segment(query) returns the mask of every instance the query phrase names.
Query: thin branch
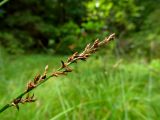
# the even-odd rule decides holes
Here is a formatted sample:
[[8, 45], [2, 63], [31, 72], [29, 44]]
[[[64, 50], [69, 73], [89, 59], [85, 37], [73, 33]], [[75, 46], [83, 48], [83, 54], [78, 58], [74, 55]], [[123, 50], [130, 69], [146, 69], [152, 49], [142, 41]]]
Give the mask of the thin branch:
[[[29, 94], [29, 92], [33, 90], [44, 83], [44, 82], [48, 81], [51, 77], [57, 77], [62, 75], [66, 75], [67, 73], [72, 72], [72, 70], [69, 66], [73, 63], [77, 62], [77, 61], [81, 60], [85, 61], [91, 54], [95, 53], [98, 49], [99, 48], [109, 43], [109, 41], [113, 40], [115, 36], [115, 34], [114, 33], [107, 37], [102, 41], [100, 43], [99, 40], [95, 40], [93, 44], [88, 44], [85, 48], [81, 53], [76, 52], [71, 56], [70, 56], [66, 62], [62, 61], [61, 62], [61, 66], [57, 70], [53, 72], [49, 75], [47, 75], [48, 69], [48, 65], [46, 66], [43, 74], [41, 75], [36, 75], [33, 81], [30, 81], [27, 85], [27, 89], [10, 102], [0, 109], [0, 113], [1, 113], [7, 109], [13, 106], [15, 106], [19, 111], [19, 106], [20, 102], [21, 104], [33, 102], [37, 99], [34, 98], [34, 93], [31, 97]], [[25, 98], [23, 97], [26, 96]]]

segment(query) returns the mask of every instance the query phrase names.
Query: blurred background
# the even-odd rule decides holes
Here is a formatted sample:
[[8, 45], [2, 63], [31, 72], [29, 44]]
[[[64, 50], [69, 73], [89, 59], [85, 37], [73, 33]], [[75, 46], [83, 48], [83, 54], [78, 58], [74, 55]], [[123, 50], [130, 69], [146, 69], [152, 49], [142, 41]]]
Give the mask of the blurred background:
[[65, 77], [55, 78], [39, 88], [35, 92], [38, 99], [36, 103], [19, 106], [21, 111], [17, 112], [14, 108], [9, 109], [0, 115], [3, 120], [13, 119], [18, 120], [24, 119], [29, 120], [37, 120], [41, 119], [46, 120], [50, 119], [75, 120], [115, 120], [119, 119], [124, 120], [157, 120], [160, 116], [159, 109], [160, 111], [160, 96], [158, 91], [160, 90], [160, 83], [159, 79], [160, 73], [160, 0], [42, 0], [0, 0], [0, 88], [0, 107], [24, 90], [27, 81], [32, 79], [36, 74], [42, 72], [47, 63], [51, 71], [59, 66], [60, 60], [66, 60], [67, 56], [72, 54], [76, 51], [82, 51], [86, 44], [93, 42], [97, 38], [102, 40], [111, 33], [116, 33], [116, 39], [98, 53], [90, 58], [88, 62], [81, 62], [77, 65], [73, 65], [74, 73]]

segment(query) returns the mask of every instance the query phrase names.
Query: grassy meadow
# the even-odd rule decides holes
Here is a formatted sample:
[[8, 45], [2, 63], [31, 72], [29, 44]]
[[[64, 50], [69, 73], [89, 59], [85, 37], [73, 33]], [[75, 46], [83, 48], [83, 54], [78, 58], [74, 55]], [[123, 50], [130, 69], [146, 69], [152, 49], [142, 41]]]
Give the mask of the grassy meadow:
[[[9, 108], [5, 112], [1, 113], [0, 118], [2, 120], [158, 120], [160, 116], [160, 93], [159, 95], [160, 87], [160, 81], [159, 77], [160, 69], [160, 60], [156, 59], [149, 62], [147, 62], [143, 59], [139, 60], [134, 60], [116, 59], [110, 56], [99, 56], [95, 55], [90, 58], [85, 62], [78, 62], [78, 64], [71, 65], [74, 71], [66, 76], [63, 76], [51, 79], [47, 82], [33, 91], [37, 100], [37, 101], [33, 103], [29, 103], [24, 105], [20, 104], [20, 111], [18, 112], [15, 107]], [[45, 66], [48, 63], [50, 73], [60, 65], [60, 60], [64, 60], [68, 58], [65, 56], [37, 55], [13, 56], [9, 57], [5, 55], [0, 55], [0, 78], [1, 82], [0, 87], [0, 106], [2, 106], [10, 101], [17, 96], [21, 92], [26, 89], [26, 85], [28, 81], [33, 79], [34, 76], [38, 73], [42, 73]]]
[[[160, 0], [0, 0], [0, 90], [0, 120], [160, 120]], [[66, 66], [61, 60], [66, 61], [69, 55], [76, 51], [83, 51], [82, 54], [74, 54]], [[105, 46], [107, 47], [87, 59], [87, 61], [78, 61], [78, 63], [70, 64], [77, 60], [85, 60], [89, 55]], [[46, 78], [44, 70], [49, 64], [49, 70]], [[37, 101], [30, 103], [26, 103], [32, 101], [33, 93]], [[29, 97], [22, 96], [29, 91], [31, 92]], [[51, 75], [55, 76], [59, 74], [62, 76], [49, 78]], [[62, 65], [59, 73], [54, 73]], [[43, 75], [38, 78], [34, 79], [37, 74]], [[16, 104], [20, 107], [19, 111], [15, 108]], [[71, 64], [72, 72], [68, 67]], [[3, 111], [6, 107], [8, 104], [9, 108]], [[15, 106], [10, 107], [12, 102]], [[109, 43], [114, 37], [114, 41]], [[61, 74], [71, 72], [66, 75]]]

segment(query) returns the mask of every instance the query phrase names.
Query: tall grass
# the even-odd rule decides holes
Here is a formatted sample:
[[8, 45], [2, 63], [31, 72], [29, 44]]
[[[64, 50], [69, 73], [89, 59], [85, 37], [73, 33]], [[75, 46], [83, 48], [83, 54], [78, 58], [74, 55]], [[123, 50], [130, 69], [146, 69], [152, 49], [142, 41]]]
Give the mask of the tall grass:
[[[75, 74], [70, 74], [66, 77], [53, 78], [41, 87], [34, 91], [38, 98], [37, 102], [30, 104], [23, 105], [19, 106], [24, 108], [19, 111], [19, 112], [12, 108], [8, 110], [1, 114], [0, 118], [3, 120], [13, 119], [14, 120], [59, 120], [107, 120], [115, 120], [119, 119], [124, 120], [130, 120], [134, 119], [139, 120], [146, 120], [150, 119], [154, 120], [158, 120], [160, 116], [159, 109], [160, 111], [160, 97], [159, 93], [160, 87], [159, 73], [160, 65], [160, 60], [154, 60], [150, 63], [147, 63], [136, 60], [132, 62], [129, 62], [124, 60], [119, 64], [115, 67], [112, 67], [118, 62], [112, 58], [108, 57], [107, 62], [105, 57], [95, 57], [88, 60], [85, 64], [81, 62], [78, 64], [73, 66]], [[3, 106], [6, 102], [10, 100], [18, 94], [24, 89], [24, 84], [28, 83], [28, 80], [33, 78], [38, 71], [39, 73], [39, 67], [43, 69], [46, 63], [51, 67], [56, 68], [58, 63], [59, 59], [65, 59], [66, 57], [57, 56], [35, 55], [26, 55], [28, 56], [13, 57], [9, 57], [4, 60], [5, 56], [1, 58], [0, 66], [2, 66], [0, 70], [1, 77], [0, 92], [0, 106]]]

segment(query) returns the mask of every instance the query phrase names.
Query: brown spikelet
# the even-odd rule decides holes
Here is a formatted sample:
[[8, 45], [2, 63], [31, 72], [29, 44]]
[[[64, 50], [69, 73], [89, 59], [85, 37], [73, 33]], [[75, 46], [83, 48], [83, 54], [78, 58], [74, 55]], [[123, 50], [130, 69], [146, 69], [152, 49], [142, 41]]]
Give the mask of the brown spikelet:
[[64, 63], [61, 59], [61, 68], [60, 66], [61, 69], [66, 67], [67, 66], [66, 63]]
[[98, 48], [99, 42], [99, 41], [100, 40], [96, 39], [93, 45], [95, 47], [93, 48]]
[[62, 72], [56, 71], [58, 72], [54, 72], [50, 75], [53, 76], [58, 77], [60, 75], [66, 75], [66, 74], [63, 70]]
[[36, 85], [35, 83], [31, 81], [31, 82], [28, 83], [27, 87], [27, 91], [29, 91], [37, 86]]
[[63, 71], [66, 72], [72, 72], [72, 69], [68, 67]]
[[74, 60], [74, 58], [76, 58], [78, 54], [78, 52], [75, 52], [73, 55], [68, 58], [67, 62], [70, 62]]
[[42, 77], [41, 75], [41, 80], [45, 79], [46, 78], [46, 74], [45, 73]]
[[35, 84], [39, 81], [40, 77], [40, 74], [39, 74], [35, 76], [34, 80], [34, 84]]
[[21, 98], [16, 98], [18, 99], [14, 99], [12, 103], [11, 102], [12, 106], [15, 106], [19, 112], [19, 105], [17, 105], [21, 102]]

